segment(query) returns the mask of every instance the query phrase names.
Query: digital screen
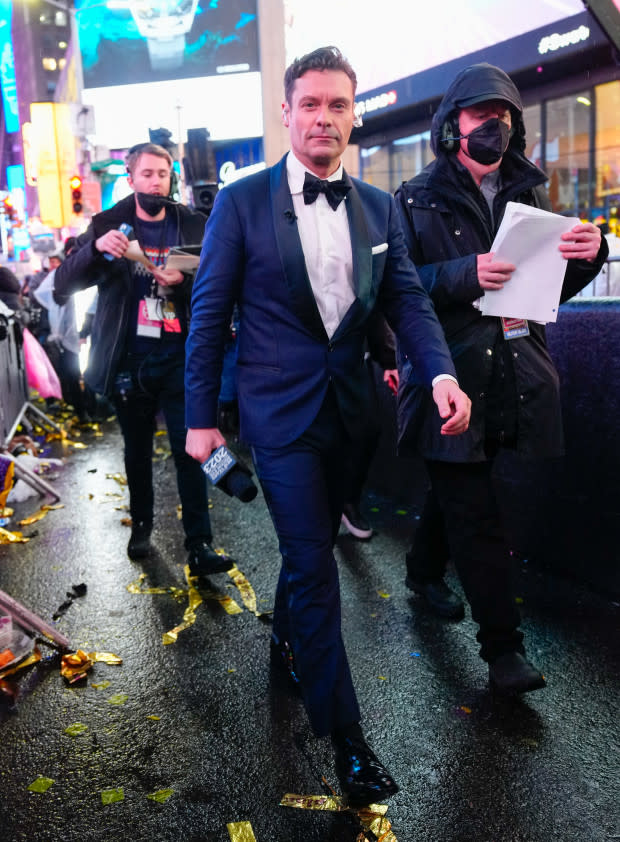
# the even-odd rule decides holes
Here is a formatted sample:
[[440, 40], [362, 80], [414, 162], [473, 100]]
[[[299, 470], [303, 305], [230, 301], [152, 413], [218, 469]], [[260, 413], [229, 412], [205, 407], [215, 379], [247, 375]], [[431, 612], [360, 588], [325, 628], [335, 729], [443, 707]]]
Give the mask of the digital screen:
[[251, 72], [165, 82], [134, 84], [83, 90], [83, 102], [94, 107], [97, 141], [111, 149], [122, 149], [148, 140], [148, 128], [166, 128], [171, 131], [174, 141], [187, 138], [187, 129], [206, 127], [212, 140], [253, 137], [260, 137], [263, 133], [261, 77], [259, 72]]
[[414, 3], [409, 0], [386, 0], [362, 7], [358, 0], [285, 0], [286, 14], [286, 43], [287, 63], [321, 46], [336, 45], [350, 61], [358, 77], [358, 92], [363, 93], [544, 26], [585, 11], [583, 0], [445, 0], [437, 2]]
[[256, 11], [256, 0], [107, 0], [76, 0], [76, 16], [83, 67], [84, 87], [89, 88], [227, 74], [259, 71]]

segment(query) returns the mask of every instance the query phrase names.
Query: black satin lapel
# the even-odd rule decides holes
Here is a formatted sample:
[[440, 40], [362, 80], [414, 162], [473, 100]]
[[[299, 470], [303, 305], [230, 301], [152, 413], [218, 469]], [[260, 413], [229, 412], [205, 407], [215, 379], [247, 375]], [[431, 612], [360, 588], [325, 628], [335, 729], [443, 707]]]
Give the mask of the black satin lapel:
[[361, 200], [354, 184], [346, 199], [346, 205], [351, 237], [351, 242], [353, 262], [353, 281], [356, 295], [365, 310], [369, 308], [372, 288], [372, 247]]
[[304, 324], [316, 335], [321, 338], [326, 338], [325, 330], [309, 280], [286, 173], [286, 156], [272, 168], [270, 175], [270, 184], [272, 204], [272, 213], [275, 235], [285, 277], [289, 290], [293, 310]]

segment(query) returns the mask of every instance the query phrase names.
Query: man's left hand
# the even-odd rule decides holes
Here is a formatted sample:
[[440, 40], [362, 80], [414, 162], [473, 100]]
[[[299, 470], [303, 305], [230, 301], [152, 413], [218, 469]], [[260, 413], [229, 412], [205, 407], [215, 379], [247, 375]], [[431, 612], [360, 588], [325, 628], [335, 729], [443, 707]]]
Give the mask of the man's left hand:
[[438, 381], [433, 389], [433, 398], [437, 406], [441, 418], [448, 419], [441, 427], [441, 435], [457, 435], [466, 431], [469, 425], [471, 410], [471, 402], [469, 398], [453, 380], [446, 379]]
[[567, 232], [560, 237], [564, 241], [559, 247], [559, 249], [565, 259], [583, 259], [593, 262], [597, 255], [600, 247], [601, 239], [601, 233], [599, 228], [591, 223], [580, 223]]
[[160, 286], [174, 286], [182, 283], [184, 276], [179, 270], [173, 269], [167, 269], [160, 267], [154, 267], [152, 273]]

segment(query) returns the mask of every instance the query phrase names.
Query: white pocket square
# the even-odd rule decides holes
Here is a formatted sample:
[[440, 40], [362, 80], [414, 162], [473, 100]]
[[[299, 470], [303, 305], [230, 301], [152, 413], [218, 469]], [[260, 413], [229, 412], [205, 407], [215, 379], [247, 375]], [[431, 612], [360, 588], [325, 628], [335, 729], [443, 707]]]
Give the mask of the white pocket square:
[[388, 244], [386, 243], [382, 243], [380, 244], [372, 247], [371, 251], [373, 256], [374, 255], [382, 253], [388, 249]]

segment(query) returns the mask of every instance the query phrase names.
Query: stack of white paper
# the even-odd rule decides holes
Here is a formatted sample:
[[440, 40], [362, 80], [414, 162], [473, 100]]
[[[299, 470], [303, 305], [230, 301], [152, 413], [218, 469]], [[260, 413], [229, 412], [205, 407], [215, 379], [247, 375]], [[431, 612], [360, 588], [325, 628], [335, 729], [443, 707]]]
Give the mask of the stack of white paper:
[[483, 315], [530, 319], [543, 323], [556, 321], [562, 286], [567, 263], [559, 250], [562, 234], [571, 230], [581, 220], [565, 217], [515, 202], [508, 202], [503, 219], [491, 249], [495, 259], [510, 262], [516, 266], [516, 270], [500, 290], [486, 290], [479, 306]]

